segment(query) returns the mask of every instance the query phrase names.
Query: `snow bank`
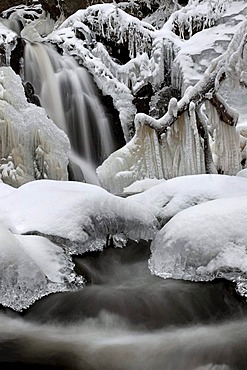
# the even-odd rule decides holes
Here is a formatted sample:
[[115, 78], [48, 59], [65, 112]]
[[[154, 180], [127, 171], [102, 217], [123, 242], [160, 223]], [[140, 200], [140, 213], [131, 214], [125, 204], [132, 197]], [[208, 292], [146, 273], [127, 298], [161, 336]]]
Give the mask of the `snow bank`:
[[0, 135], [1, 141], [0, 154], [1, 158], [0, 163], [1, 180], [11, 185], [17, 187], [26, 182], [42, 178], [49, 178], [59, 180], [67, 180], [68, 176], [67, 169], [70, 146], [68, 138], [47, 116], [43, 108], [41, 108], [27, 102], [24, 92], [20, 77], [9, 67], [0, 67]]
[[246, 277], [247, 269], [247, 257], [246, 253], [247, 237], [246, 233], [247, 211], [247, 196], [237, 198], [221, 199], [215, 200], [184, 210], [172, 218], [161, 230], [156, 236], [152, 243], [151, 248], [152, 253], [149, 263], [149, 267], [152, 273], [164, 278], [169, 278], [199, 281], [208, 281], [217, 278], [224, 278], [237, 283], [237, 289], [241, 294], [246, 296], [247, 286], [247, 281]]

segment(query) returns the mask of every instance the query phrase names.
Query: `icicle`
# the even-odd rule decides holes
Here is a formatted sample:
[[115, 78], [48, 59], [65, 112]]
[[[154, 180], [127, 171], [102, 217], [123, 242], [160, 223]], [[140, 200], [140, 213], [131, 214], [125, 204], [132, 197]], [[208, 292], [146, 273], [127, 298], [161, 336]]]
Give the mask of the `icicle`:
[[170, 99], [168, 107], [168, 113], [173, 117], [177, 117], [177, 113], [178, 109], [177, 104], [177, 99], [173, 97], [173, 98]]
[[214, 152], [217, 157], [217, 161], [216, 166], [219, 171], [225, 174], [231, 175], [235, 175], [241, 168], [240, 138], [240, 135], [235, 126], [231, 126], [221, 121], [218, 116], [217, 111], [209, 102], [207, 108], [209, 112], [209, 120], [214, 130], [214, 138], [213, 136], [214, 144]]

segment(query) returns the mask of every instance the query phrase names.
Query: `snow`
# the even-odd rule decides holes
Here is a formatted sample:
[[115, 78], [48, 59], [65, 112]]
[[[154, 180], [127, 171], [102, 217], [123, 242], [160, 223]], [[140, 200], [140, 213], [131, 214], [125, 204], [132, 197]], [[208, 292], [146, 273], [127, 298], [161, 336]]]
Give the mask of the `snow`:
[[17, 43], [17, 35], [16, 33], [12, 31], [4, 25], [0, 17], [0, 46], [4, 51], [4, 53], [0, 52], [0, 60], [1, 64], [0, 65], [10, 65], [10, 59], [12, 50], [14, 49]]
[[172, 127], [168, 127], [167, 131], [159, 138], [155, 130], [147, 124], [142, 123], [144, 115], [138, 114], [136, 121], [136, 133], [132, 140], [123, 147], [109, 156], [97, 170], [97, 172], [101, 185], [109, 191], [115, 193], [121, 193], [125, 187], [138, 180], [146, 178], [168, 179], [174, 177], [184, 175], [205, 173], [204, 155], [203, 149], [197, 129], [193, 120], [193, 115], [189, 116], [186, 111], [175, 123]]
[[[141, 129], [137, 126], [150, 125], [153, 129], [165, 131], [172, 117], [176, 117], [177, 111], [190, 102], [193, 94], [200, 94], [200, 89], [216, 77], [216, 89], [220, 87], [218, 83], [223, 73], [227, 73], [228, 78], [237, 78], [243, 84], [245, 79], [244, 74], [238, 72], [244, 69], [244, 57], [241, 62], [241, 49], [245, 46], [238, 41], [246, 27], [244, 22], [247, 11], [246, 2], [234, 0], [228, 2], [216, 1], [194, 1], [172, 14], [168, 20], [160, 30], [156, 30], [153, 26], [126, 13], [117, 4], [98, 4], [78, 11], [67, 19], [43, 40], [57, 44], [64, 52], [72, 55], [91, 72], [96, 83], [103, 93], [112, 97], [114, 106], [118, 111], [126, 143], [132, 143], [112, 157], [112, 161], [98, 171], [101, 183], [105, 188], [113, 192], [120, 192], [133, 182], [144, 178], [144, 171], [151, 178], [170, 178], [175, 176], [202, 173], [215, 167], [213, 163], [204, 165], [204, 143], [196, 131], [195, 118], [193, 123], [185, 112], [173, 125], [179, 126], [169, 132], [163, 132], [162, 139], [145, 128]], [[168, 70], [171, 72], [171, 85], [181, 90], [184, 96], [176, 105], [173, 97], [171, 101], [168, 113], [158, 120], [142, 114], [137, 115], [133, 99], [140, 89], [150, 82], [155, 93], [166, 82]], [[225, 127], [220, 121], [212, 139], [213, 157], [207, 156], [216, 160], [216, 168], [226, 174], [236, 174], [240, 169], [240, 158], [238, 136], [234, 128]], [[129, 60], [124, 62], [111, 58], [108, 42], [129, 53]], [[31, 32], [40, 34], [40, 19], [29, 26], [37, 30]], [[245, 115], [245, 104], [241, 102], [241, 117]], [[180, 137], [176, 132], [186, 126]], [[212, 116], [211, 108], [207, 108], [205, 113]], [[224, 148], [220, 148], [219, 140], [224, 140]], [[224, 95], [229, 94], [229, 88], [224, 88]], [[143, 150], [148, 151], [143, 160]], [[190, 158], [195, 158], [195, 162], [190, 163]], [[181, 141], [182, 147], [175, 149]], [[227, 145], [227, 138], [232, 142]], [[145, 141], [144, 145], [140, 144], [141, 140]], [[234, 42], [230, 42], [234, 34]], [[224, 151], [227, 157], [224, 161]], [[131, 141], [135, 131], [135, 138]]]
[[132, 200], [116, 197], [97, 186], [74, 182], [47, 180], [31, 181], [17, 189], [0, 182], [0, 195], [1, 199], [0, 216], [0, 304], [18, 311], [25, 309], [42, 297], [51, 293], [80, 289], [84, 283], [84, 279], [76, 275], [70, 254], [82, 254], [87, 251], [102, 250], [107, 243], [108, 237], [112, 236], [116, 247], [122, 247], [127, 238], [137, 240], [141, 238], [147, 240], [152, 238], [157, 230], [158, 223], [155, 217], [147, 208]]
[[[201, 1], [200, 3], [194, 2], [178, 11], [173, 13], [170, 18], [159, 32], [161, 34], [170, 31], [174, 31], [175, 25], [178, 29], [180, 37], [174, 38], [170, 38], [177, 47], [177, 51], [174, 62], [172, 65], [172, 75], [177, 77], [181, 84], [181, 89], [183, 93], [189, 85], [193, 85], [197, 82], [210, 64], [212, 60], [217, 57], [225, 51], [233, 35], [239, 30], [239, 26], [245, 19], [247, 11], [247, 4], [243, 1], [216, 1], [217, 5], [215, 8], [215, 2]], [[186, 33], [187, 35], [183, 43], [179, 42], [180, 38], [184, 39]], [[182, 76], [179, 79], [177, 75], [178, 70]], [[191, 29], [193, 23], [194, 29]]]
[[41, 178], [48, 178], [60, 180], [67, 180], [68, 176], [67, 169], [70, 146], [67, 136], [48, 118], [44, 109], [36, 106], [27, 102], [24, 92], [20, 77], [9, 67], [0, 67], [0, 85], [1, 89], [0, 106], [0, 135], [2, 143], [0, 154], [1, 158], [0, 163], [0, 172], [2, 181], [11, 185], [17, 187], [26, 182]]
[[237, 173], [236, 176], [245, 177], [247, 177], [247, 169], [246, 168], [242, 170]]
[[185, 209], [201, 203], [220, 198], [237, 197], [247, 195], [247, 179], [236, 176], [232, 176], [212, 174], [201, 174], [203, 175], [185, 176], [177, 177], [166, 181], [147, 190], [140, 194], [132, 195], [131, 198], [143, 205], [145, 205], [153, 212], [163, 225], [175, 215]]
[[243, 196], [238, 198], [218, 199], [194, 206], [179, 213], [170, 220], [157, 234], [151, 245], [151, 250], [152, 254], [149, 263], [149, 267], [152, 273], [161, 277], [166, 278], [180, 279], [198, 281], [208, 281], [217, 278], [224, 278], [231, 281], [236, 282], [237, 289], [242, 295], [246, 295], [247, 283], [246, 275], [247, 269], [247, 261], [246, 248], [247, 238], [246, 233], [247, 211], [247, 197]]
[[[235, 175], [241, 168], [241, 155], [244, 159], [245, 152], [241, 153], [239, 132], [235, 126], [231, 127], [222, 121], [215, 109], [210, 103], [203, 106], [204, 114], [207, 118], [205, 125], [205, 133], [209, 125], [211, 140], [211, 147], [205, 144], [198, 132], [197, 128], [200, 124], [197, 120], [198, 108], [192, 104], [204, 89], [215, 79], [215, 86], [216, 92], [220, 87], [220, 80], [224, 73], [230, 78], [231, 73], [237, 75], [243, 64], [240, 52], [244, 46], [241, 41], [246, 28], [243, 15], [247, 12], [246, 4], [240, 1], [227, 4], [227, 11], [223, 9], [225, 13], [215, 27], [205, 30], [201, 30], [183, 43], [174, 34], [168, 33], [162, 36], [162, 32], [172, 30], [173, 14], [162, 30], [153, 34], [154, 55], [150, 58], [160, 59], [162, 54], [170, 48], [169, 39], [173, 46], [175, 57], [169, 51], [170, 59], [167, 63], [178, 81], [187, 81], [182, 89], [174, 80], [172, 84], [180, 88], [185, 95], [178, 102], [172, 97], [167, 113], [159, 119], [140, 113], [135, 116], [135, 136], [126, 146], [109, 157], [97, 171], [102, 186], [111, 191], [117, 193], [122, 192], [124, 187], [128, 186], [135, 181], [147, 177], [168, 179], [176, 176], [205, 173], [207, 171], [215, 172], [217, 170], [224, 174]], [[238, 118], [238, 113], [227, 105], [224, 96], [231, 95], [229, 88], [225, 86], [219, 91], [224, 93], [222, 97], [217, 95], [236, 125]], [[203, 68], [196, 68], [196, 62], [192, 58], [193, 53], [203, 60]], [[242, 117], [245, 115], [246, 105], [243, 98], [242, 104], [238, 104]], [[199, 52], [190, 48], [186, 49], [189, 44], [195, 48], [197, 44], [203, 49]], [[231, 62], [231, 55], [235, 55], [240, 62], [236, 65]], [[203, 41], [205, 36], [213, 44], [205, 46]], [[187, 68], [186, 64], [189, 57], [193, 71]], [[176, 119], [178, 111], [188, 110]], [[218, 42], [222, 47], [215, 53], [215, 47]], [[158, 135], [146, 127], [148, 126], [157, 131]], [[181, 55], [181, 66], [176, 61]], [[205, 64], [206, 54], [209, 65]], [[183, 75], [179, 75], [181, 68], [183, 69]], [[182, 12], [186, 12], [189, 8], [185, 7]], [[195, 15], [198, 9], [193, 8]], [[231, 41], [234, 29], [235, 35]], [[216, 39], [211, 36], [217, 35]], [[194, 80], [190, 80], [192, 75]], [[205, 152], [207, 147], [208, 153]]]
[[157, 223], [155, 216], [145, 207], [140, 206], [140, 204], [130, 200], [114, 196], [103, 189], [97, 186], [82, 183], [61, 181], [43, 180], [28, 183], [20, 187], [13, 193], [1, 200], [0, 211], [0, 222], [6, 227], [16, 234], [22, 234], [35, 232], [40, 235], [44, 235], [52, 240], [58, 240], [69, 252], [78, 254], [83, 253], [88, 250], [93, 250], [102, 249], [105, 244], [109, 234], [112, 235], [123, 233], [129, 238], [136, 240], [141, 238], [147, 240], [153, 236], [156, 229]]
[[123, 194], [129, 194], [127, 195], [144, 192], [152, 187], [157, 185], [166, 181], [165, 179], [155, 179], [145, 178], [147, 179], [139, 180], [137, 181], [132, 184], [124, 189]]
[[[0, 171], [1, 177], [0, 190], [0, 234], [1, 246], [0, 303], [16, 310], [22, 310], [41, 297], [52, 292], [79, 288], [84, 284], [74, 273], [70, 255], [103, 249], [110, 235], [115, 241], [115, 246], [125, 238], [152, 240], [152, 255], [149, 262], [150, 271], [160, 277], [204, 281], [220, 277], [236, 282], [240, 294], [246, 295], [247, 283], [245, 278], [247, 266], [246, 251], [247, 183], [245, 170], [241, 171], [241, 161], [247, 157], [246, 128], [243, 121], [247, 115], [244, 93], [239, 99], [239, 82], [244, 89], [247, 85], [246, 68], [247, 3], [243, 1], [199, 1], [195, 0], [172, 15], [160, 30], [123, 12], [116, 4], [100, 4], [78, 11], [49, 34], [52, 24], [44, 15], [34, 22], [24, 21], [25, 27], [21, 34], [29, 39], [54, 43], [66, 54], [72, 55], [93, 74], [95, 82], [105, 95], [110, 95], [119, 114], [126, 142], [125, 146], [112, 154], [97, 170], [100, 183], [107, 191], [99, 187], [80, 183], [54, 180], [67, 180], [67, 169], [70, 147], [68, 138], [46, 115], [43, 109], [27, 103], [20, 78], [8, 67], [0, 67], [0, 122], [1, 152]], [[182, 99], [171, 98], [166, 115], [157, 119], [144, 114], [137, 114], [133, 99], [140, 89], [149, 83], [155, 93], [166, 83], [182, 91]], [[233, 127], [224, 122], [210, 102], [199, 107], [198, 97], [210, 85], [206, 98], [210, 101], [212, 88], [219, 93], [218, 98], [233, 119]], [[17, 34], [0, 25], [0, 46], [4, 45], [6, 57], [2, 64], [9, 65], [10, 52], [15, 45]], [[125, 63], [112, 58], [106, 41], [113, 42], [129, 54]], [[215, 169], [233, 176], [204, 174]], [[230, 108], [232, 103], [240, 111], [241, 125], [236, 126], [239, 113]], [[202, 138], [198, 129], [201, 123], [206, 133]], [[227, 83], [221, 84], [221, 77], [226, 75]], [[206, 140], [211, 143], [206, 154]], [[171, 68], [171, 80], [166, 76]], [[129, 196], [124, 198], [108, 193]], [[196, 27], [192, 28], [192, 20], [196, 22]], [[17, 296], [18, 285], [21, 289]], [[233, 92], [230, 82], [234, 84]]]
[[70, 257], [65, 255], [64, 250], [45, 238], [38, 236], [21, 236], [12, 234], [7, 228], [2, 225], [0, 227], [0, 254], [1, 258], [0, 265], [0, 303], [17, 311], [21, 311], [27, 308], [38, 299], [53, 292], [59, 292], [77, 289], [83, 287], [83, 278], [77, 277], [73, 270], [74, 266]]

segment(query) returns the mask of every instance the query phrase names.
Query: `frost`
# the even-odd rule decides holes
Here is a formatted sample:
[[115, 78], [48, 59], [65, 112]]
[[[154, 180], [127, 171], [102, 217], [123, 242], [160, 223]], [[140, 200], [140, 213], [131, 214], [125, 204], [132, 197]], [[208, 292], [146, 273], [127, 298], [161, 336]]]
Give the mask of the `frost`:
[[236, 283], [236, 288], [240, 294], [246, 296], [247, 281], [246, 277], [247, 269], [246, 244], [247, 240], [245, 231], [247, 218], [247, 198], [244, 196], [239, 198], [219, 199], [194, 206], [179, 213], [170, 220], [156, 236], [152, 243], [151, 247], [152, 255], [149, 261], [149, 267], [152, 273], [164, 278], [169, 278], [199, 281], [208, 281], [217, 278], [224, 278]]

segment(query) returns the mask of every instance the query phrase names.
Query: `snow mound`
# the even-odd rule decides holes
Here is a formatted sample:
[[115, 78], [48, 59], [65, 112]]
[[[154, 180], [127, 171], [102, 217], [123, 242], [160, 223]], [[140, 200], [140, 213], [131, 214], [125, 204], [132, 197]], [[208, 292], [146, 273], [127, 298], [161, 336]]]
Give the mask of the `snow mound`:
[[156, 230], [157, 222], [156, 218], [146, 207], [141, 205], [133, 200], [117, 197], [97, 186], [74, 182], [43, 180], [30, 182], [22, 186], [9, 196], [5, 197], [1, 200], [0, 211], [0, 222], [16, 234], [36, 234], [45, 236], [65, 247], [71, 253], [83, 253], [88, 250], [93, 250], [102, 249], [109, 235], [121, 234], [122, 233], [129, 238], [136, 240], [141, 238], [147, 240], [152, 238]]
[[39, 236], [22, 236], [13, 234], [3, 226], [0, 227], [0, 303], [4, 306], [12, 308], [13, 310], [20, 311], [27, 308], [38, 299], [51, 293], [77, 289], [83, 286], [83, 278], [77, 277], [73, 270], [74, 266], [70, 257], [66, 255], [62, 249], [47, 239]]
[[123, 194], [131, 194], [140, 193], [149, 189], [161, 183], [163, 183], [167, 180], [163, 179], [158, 179], [152, 178], [154, 179], [147, 178], [146, 179], [140, 180], [137, 181], [132, 184], [124, 189]]
[[242, 170], [237, 173], [236, 176], [243, 177], [247, 177], [247, 168], [246, 168]]
[[161, 277], [197, 281], [208, 281], [217, 278], [224, 278], [231, 281], [236, 282], [237, 290], [241, 295], [247, 296], [247, 256], [246, 252], [247, 238], [246, 230], [247, 214], [247, 196], [236, 198], [218, 199], [184, 210], [172, 218], [157, 234], [151, 245], [152, 254], [149, 263], [149, 267], [152, 273]]
[[143, 205], [146, 205], [156, 216], [160, 220], [161, 224], [164, 224], [172, 218], [177, 213], [185, 209], [201, 203], [220, 198], [234, 197], [247, 195], [247, 180], [242, 177], [212, 174], [203, 174], [201, 175], [181, 176], [166, 181], [142, 193], [131, 196], [131, 199], [139, 202]]

